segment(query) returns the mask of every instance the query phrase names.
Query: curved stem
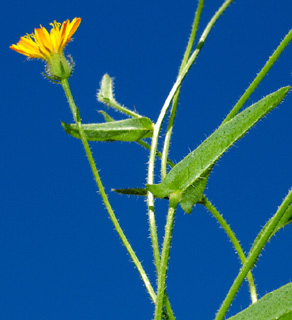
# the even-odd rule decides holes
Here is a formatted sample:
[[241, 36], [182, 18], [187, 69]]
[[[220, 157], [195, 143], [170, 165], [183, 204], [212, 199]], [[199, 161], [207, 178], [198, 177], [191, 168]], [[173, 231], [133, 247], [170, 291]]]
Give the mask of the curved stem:
[[[199, 53], [204, 43], [212, 28], [218, 19], [227, 8], [234, 0], [226, 0], [212, 18], [208, 24], [200, 38], [199, 43], [197, 47], [186, 64], [177, 78], [175, 83], [172, 88], [162, 108], [159, 116], [154, 128], [150, 153], [148, 171], [147, 184], [154, 184], [154, 174], [155, 160], [159, 135], [164, 118], [171, 102], [175, 94], [180, 86], [182, 82]], [[152, 194], [148, 191], [147, 195], [148, 213], [150, 229], [150, 233], [152, 241], [153, 250], [154, 254], [154, 259], [157, 270], [159, 266], [160, 257], [155, 217], [154, 208], [154, 198]]]
[[278, 209], [276, 213], [272, 218], [261, 234], [261, 235], [250, 251], [248, 256], [238, 275], [234, 281], [231, 287], [216, 316], [215, 320], [223, 320], [235, 296], [248, 272], [253, 268], [262, 250], [266, 244], [286, 210], [292, 201], [292, 188]]
[[[178, 101], [179, 99], [180, 87], [174, 97], [172, 105], [171, 113], [169, 122], [165, 138], [162, 156], [161, 169], [161, 174], [162, 180], [166, 176], [167, 172], [166, 168], [167, 166], [167, 157], [168, 157], [170, 141], [177, 108]], [[189, 58], [195, 39], [200, 19], [204, 3], [204, 0], [199, 0], [199, 2], [195, 16], [192, 28], [191, 36], [190, 36], [186, 50], [179, 70], [179, 75], [186, 64]]]
[[113, 100], [109, 100], [109, 101], [103, 103], [106, 103], [108, 105], [124, 114], [125, 114], [134, 118], [139, 118], [142, 116], [137, 113], [119, 104], [117, 101]]
[[[223, 217], [205, 196], [204, 195], [201, 203], [206, 207], [219, 223], [223, 229], [226, 233], [233, 245], [243, 265], [245, 263], [246, 259], [246, 257], [240, 244], [234, 233], [231, 229], [230, 227]], [[250, 292], [252, 304], [253, 303], [257, 302], [257, 294], [253, 276], [250, 270], [247, 274], [247, 278], [249, 285]]]
[[158, 279], [157, 298], [155, 310], [155, 315], [154, 320], [161, 320], [162, 316], [163, 306], [164, 300], [165, 286], [166, 276], [169, 258], [169, 252], [171, 243], [173, 227], [174, 219], [177, 206], [178, 202], [176, 195], [170, 197], [168, 214], [167, 216], [167, 220], [165, 228], [165, 233], [163, 246], [161, 256], [161, 260], [159, 268]]
[[151, 298], [154, 303], [156, 302], [156, 296], [152, 286], [140, 262], [122, 230], [118, 221], [110, 204], [102, 183], [94, 160], [85, 134], [82, 125], [78, 109], [75, 103], [70, 89], [69, 84], [67, 79], [61, 80], [61, 84], [64, 90], [75, 121], [80, 135], [81, 140], [83, 144], [88, 160], [102, 199], [116, 230], [128, 252], [139, 272], [142, 279]]
[[239, 111], [254, 91], [263, 79], [282, 53], [292, 39], [292, 29], [291, 29], [282, 41], [273, 54], [269, 58], [269, 59], [245, 92], [230, 112], [224, 120], [221, 125], [233, 118]]

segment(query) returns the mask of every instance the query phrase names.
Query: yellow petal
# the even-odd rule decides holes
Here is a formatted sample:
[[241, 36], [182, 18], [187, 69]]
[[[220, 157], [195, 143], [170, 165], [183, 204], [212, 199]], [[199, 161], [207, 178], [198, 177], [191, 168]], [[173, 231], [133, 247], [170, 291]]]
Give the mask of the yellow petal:
[[64, 39], [62, 44], [62, 48], [64, 48], [71, 39], [71, 38], [76, 31], [79, 26], [81, 22], [81, 18], [74, 18], [70, 24], [68, 25], [67, 26], [65, 33]]

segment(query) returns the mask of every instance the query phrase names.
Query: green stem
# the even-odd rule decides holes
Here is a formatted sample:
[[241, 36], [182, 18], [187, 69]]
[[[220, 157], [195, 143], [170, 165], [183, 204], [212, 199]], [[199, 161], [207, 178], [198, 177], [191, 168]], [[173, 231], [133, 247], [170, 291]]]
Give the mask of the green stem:
[[[159, 245], [158, 244], [157, 230], [154, 211], [154, 199], [153, 201], [153, 205], [149, 207], [149, 196], [148, 198], [148, 216], [150, 228], [150, 234], [152, 242], [154, 256], [154, 260], [156, 268], [157, 276], [159, 275], [160, 257]], [[165, 291], [163, 296], [161, 300], [165, 302], [165, 308], [169, 319], [173, 320], [175, 319], [166, 291]]]
[[75, 121], [79, 132], [80, 137], [84, 147], [89, 163], [97, 185], [102, 199], [116, 230], [128, 252], [139, 272], [142, 279], [151, 298], [154, 303], [156, 302], [156, 296], [152, 286], [140, 262], [122, 230], [118, 221], [110, 204], [102, 183], [94, 160], [82, 125], [78, 109], [75, 103], [70, 89], [69, 84], [67, 79], [61, 80], [61, 84], [64, 90]]
[[[135, 141], [146, 149], [150, 151], [151, 149], [151, 145], [150, 145], [144, 141], [142, 140], [137, 140], [139, 141]], [[167, 159], [167, 163], [170, 167], [174, 167], [176, 165], [169, 159]], [[158, 156], [161, 160], [162, 158], [162, 153], [158, 151], [156, 151], [156, 156]]]
[[161, 256], [161, 260], [159, 268], [158, 277], [157, 299], [156, 303], [154, 320], [161, 320], [162, 316], [163, 307], [164, 301], [165, 286], [166, 276], [169, 258], [169, 252], [171, 243], [173, 227], [174, 219], [177, 206], [178, 202], [176, 195], [171, 195], [169, 203], [169, 207], [165, 229], [165, 233], [162, 251]]
[[[163, 120], [164, 120], [166, 113], [173, 98], [190, 68], [194, 62], [204, 43], [207, 37], [215, 23], [225, 10], [234, 0], [226, 0], [223, 4], [215, 14], [210, 21], [204, 31], [195, 50], [177, 78], [175, 83], [172, 88], [161, 110], [160, 114], [154, 127], [150, 154], [149, 158], [148, 175], [147, 180], [147, 184], [154, 184], [154, 174], [155, 160], [157, 149], [158, 140]], [[154, 257], [154, 261], [157, 269], [159, 268], [160, 258], [159, 248], [157, 235], [157, 231], [155, 219], [154, 206], [154, 197], [149, 191], [147, 194], [148, 214], [150, 229], [150, 233], [152, 242]]]
[[[223, 229], [226, 233], [233, 245], [243, 265], [245, 263], [246, 259], [246, 257], [240, 244], [234, 233], [231, 229], [230, 227], [223, 217], [205, 196], [204, 195], [201, 203], [206, 207], [219, 223]], [[252, 303], [258, 302], [257, 301], [257, 294], [253, 276], [250, 270], [247, 274], [247, 279], [249, 284], [251, 299]]]
[[[162, 156], [161, 169], [161, 174], [162, 180], [166, 176], [167, 172], [166, 167], [167, 169], [167, 164], [168, 158], [170, 141], [174, 122], [176, 114], [177, 107], [180, 91], [180, 87], [176, 93], [173, 100], [170, 118], [165, 138]], [[185, 66], [189, 58], [195, 39], [200, 19], [204, 3], [204, 0], [199, 0], [199, 2], [195, 16], [192, 28], [191, 36], [190, 36], [186, 50], [179, 70], [179, 75]]]
[[292, 188], [280, 206], [268, 225], [262, 233], [256, 244], [252, 248], [247, 258], [238, 275], [234, 281], [225, 299], [222, 304], [222, 305], [217, 314], [215, 320], [223, 320], [235, 296], [248, 272], [253, 268], [260, 254], [276, 227], [288, 207], [292, 201]]
[[[233, 245], [238, 254], [239, 257], [242, 262], [243, 265], [244, 263], [246, 258], [238, 240], [228, 224], [221, 215], [212, 204], [206, 197], [204, 194], [200, 203], [206, 207], [216, 219], [222, 227], [226, 233]], [[258, 302], [257, 301], [257, 295], [256, 288], [253, 277], [251, 272], [250, 271], [247, 275], [247, 279], [249, 284], [251, 299], [252, 303]], [[149, 151], [150, 147], [146, 142], [142, 141], [138, 141], [139, 144], [143, 146], [147, 149], [148, 149]], [[174, 167], [175, 165], [172, 161], [168, 159], [168, 163], [170, 167]], [[163, 157], [161, 153], [157, 151], [157, 155], [159, 158]], [[142, 142], [144, 143], [139, 143]]]
[[257, 87], [277, 60], [281, 54], [290, 42], [292, 39], [292, 29], [291, 29], [282, 41], [273, 54], [269, 58], [269, 59], [245, 92], [230, 112], [224, 120], [221, 125], [233, 118], [239, 111]]
[[99, 100], [106, 104], [111, 106], [113, 108], [125, 114], [134, 118], [139, 118], [142, 116], [137, 113], [121, 105], [116, 101], [111, 99], [112, 100]]

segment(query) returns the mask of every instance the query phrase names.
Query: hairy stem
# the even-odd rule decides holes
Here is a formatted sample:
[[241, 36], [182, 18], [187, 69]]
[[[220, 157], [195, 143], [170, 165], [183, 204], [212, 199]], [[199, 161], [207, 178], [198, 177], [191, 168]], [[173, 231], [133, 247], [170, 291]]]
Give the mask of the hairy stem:
[[[167, 157], [168, 157], [170, 141], [174, 122], [176, 114], [177, 107], [180, 91], [180, 87], [174, 96], [172, 106], [171, 113], [167, 130], [165, 138], [162, 156], [161, 169], [161, 174], [162, 180], [166, 176], [167, 172]], [[204, 0], [199, 0], [198, 6], [196, 12], [192, 28], [191, 36], [190, 36], [186, 50], [179, 70], [179, 75], [185, 66], [188, 60], [192, 50], [194, 43], [199, 23], [204, 3]]]
[[172, 236], [173, 226], [175, 214], [178, 202], [176, 195], [174, 197], [170, 197], [169, 207], [165, 229], [165, 233], [162, 251], [161, 256], [161, 260], [159, 268], [158, 279], [157, 299], [155, 311], [155, 315], [154, 320], [161, 320], [162, 316], [163, 306], [164, 300], [165, 286], [166, 276], [169, 258], [169, 254]]
[[[154, 128], [151, 146], [149, 161], [148, 171], [147, 184], [154, 184], [154, 174], [155, 160], [157, 149], [158, 140], [162, 124], [170, 104], [173, 98], [190, 68], [194, 62], [200, 51], [204, 43], [212, 28], [218, 19], [227, 8], [234, 0], [226, 0], [223, 4], [215, 14], [210, 21], [204, 31], [195, 50], [177, 78], [177, 79], [170, 92], [162, 108], [159, 116]], [[152, 243], [154, 256], [154, 260], [157, 271], [160, 263], [160, 256], [155, 217], [154, 208], [154, 196], [149, 192], [147, 193], [148, 215], [150, 228], [150, 232]]]
[[222, 125], [233, 118], [239, 111], [243, 106], [260, 83], [277, 60], [281, 54], [290, 42], [292, 39], [292, 28], [285, 37], [272, 55], [261, 70], [256, 77], [242, 96], [221, 124]]
[[142, 279], [151, 298], [154, 303], [156, 302], [156, 296], [153, 288], [147, 276], [145, 271], [121, 228], [119, 223], [110, 204], [102, 183], [94, 160], [82, 125], [78, 109], [75, 103], [70, 89], [69, 84], [67, 79], [61, 80], [61, 84], [64, 90], [71, 110], [79, 132], [80, 137], [84, 147], [89, 163], [101, 196], [105, 206], [107, 210], [111, 220], [116, 230], [128, 252], [135, 265], [139, 272]]
[[215, 320], [223, 320], [235, 296], [248, 272], [253, 268], [260, 254], [276, 227], [278, 223], [284, 214], [286, 210], [292, 201], [292, 188], [278, 209], [276, 213], [270, 221], [270, 223], [266, 226], [261, 235], [255, 244], [252, 248], [247, 258], [238, 275], [234, 281], [229, 291], [218, 312], [216, 316]]
[[[246, 257], [240, 244], [234, 233], [231, 229], [230, 227], [223, 217], [216, 209], [208, 199], [204, 196], [203, 195], [203, 199], [201, 203], [206, 207], [219, 223], [223, 229], [226, 233], [233, 245], [243, 265], [245, 263], [246, 259]], [[249, 286], [251, 299], [252, 303], [258, 302], [257, 301], [257, 294], [253, 276], [250, 270], [247, 274], [247, 278]]]

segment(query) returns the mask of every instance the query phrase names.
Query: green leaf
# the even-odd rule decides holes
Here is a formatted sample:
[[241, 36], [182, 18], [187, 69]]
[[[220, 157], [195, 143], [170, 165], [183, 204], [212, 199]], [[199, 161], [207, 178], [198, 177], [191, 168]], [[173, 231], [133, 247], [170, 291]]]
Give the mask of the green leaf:
[[108, 74], [105, 74], [102, 79], [99, 92], [98, 91], [97, 97], [99, 101], [109, 105], [110, 101], [115, 101], [114, 96], [113, 89], [113, 85], [112, 80]]
[[111, 122], [116, 121], [111, 117], [104, 111], [100, 110], [101, 111], [97, 111], [101, 114], [102, 114], [106, 122]]
[[157, 197], [162, 198], [168, 196], [175, 191], [183, 192], [191, 185], [195, 183], [197, 179], [205, 173], [222, 155], [226, 151], [238, 140], [257, 122], [264, 116], [278, 105], [284, 98], [290, 89], [290, 86], [282, 88], [259, 101], [243, 111], [220, 127], [210, 136], [196, 149], [188, 155], [169, 172], [160, 184], [152, 185], [147, 185], [146, 188]]
[[195, 183], [193, 184], [185, 190], [182, 196], [182, 198], [180, 202], [180, 205], [184, 212], [188, 213], [189, 214], [191, 213], [194, 205], [198, 202], [202, 200], [204, 190], [205, 190], [209, 175], [210, 171], [208, 170], [207, 174], [205, 174], [195, 181]]
[[124, 106], [120, 105], [115, 99], [114, 97], [113, 86], [113, 81], [111, 77], [107, 74], [105, 74], [102, 79], [99, 92], [98, 91], [97, 97], [98, 101], [99, 101], [105, 104], [109, 107], [111, 107], [125, 114], [134, 118], [140, 118], [141, 116], [136, 112], [130, 110]]
[[[153, 125], [150, 119], [143, 117], [139, 118], [129, 119], [119, 121], [115, 121], [103, 123], [85, 124], [83, 126], [86, 136], [89, 141], [136, 141], [142, 139], [147, 138], [152, 136], [153, 129]], [[62, 122], [65, 132], [76, 138], [80, 138], [80, 137], [76, 124], [67, 124]]]
[[236, 315], [232, 317], [226, 320], [279, 320], [277, 319], [286, 320], [292, 320], [292, 283], [290, 283], [274, 291], [267, 294], [257, 302], [241, 312]]
[[122, 189], [112, 189], [112, 191], [116, 192], [116, 193], [129, 195], [142, 196], [147, 196], [147, 190], [144, 188], [129, 188], [125, 189], [126, 188]]
[[[121, 194], [131, 195], [138, 196], [142, 196], [146, 197], [148, 192], [147, 189], [143, 188], [123, 188], [121, 189], [111, 189], [111, 191]], [[167, 197], [164, 199], [168, 199], [168, 197]]]

